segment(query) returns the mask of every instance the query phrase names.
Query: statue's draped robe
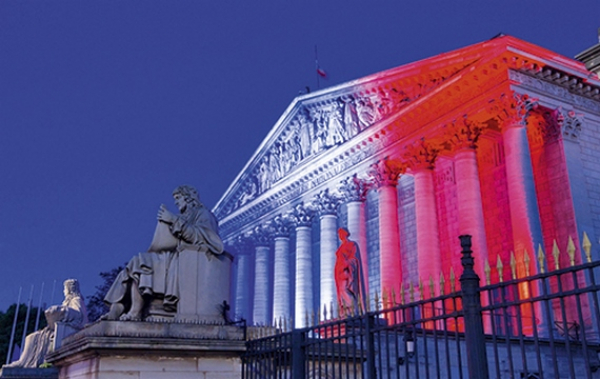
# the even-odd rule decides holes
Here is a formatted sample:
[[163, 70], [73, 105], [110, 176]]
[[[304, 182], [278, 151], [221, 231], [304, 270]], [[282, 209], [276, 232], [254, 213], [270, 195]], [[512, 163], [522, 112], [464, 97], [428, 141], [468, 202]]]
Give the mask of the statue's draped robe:
[[[210, 254], [221, 254], [223, 250], [223, 244], [218, 234], [218, 222], [212, 213], [201, 204], [200, 207], [194, 208], [188, 207], [168, 228], [170, 232], [178, 241], [178, 248], [165, 251], [150, 251], [146, 253], [140, 253], [132, 258], [124, 269], [118, 275], [104, 299], [108, 304], [123, 303], [128, 294], [128, 283], [132, 280], [136, 282], [142, 294], [155, 298], [159, 296], [163, 298], [163, 306], [166, 311], [173, 312], [177, 311], [177, 303], [179, 299], [178, 276], [178, 253], [185, 248], [189, 248]], [[163, 227], [168, 225], [163, 223]]]
[[56, 322], [64, 323], [76, 330], [81, 329], [88, 321], [87, 316], [87, 312], [83, 298], [79, 295], [71, 295], [66, 297], [61, 305], [50, 307], [45, 313], [48, 324], [45, 328], [30, 334], [26, 338], [24, 347], [19, 360], [7, 366], [14, 367], [37, 368], [45, 361], [45, 356], [51, 350], [54, 334]]
[[357, 243], [347, 240], [341, 244], [336, 253], [336, 261], [334, 271], [334, 276], [335, 280], [339, 306], [342, 313], [344, 313], [348, 310], [356, 311], [359, 302], [360, 290], [360, 262], [357, 255], [358, 251]]

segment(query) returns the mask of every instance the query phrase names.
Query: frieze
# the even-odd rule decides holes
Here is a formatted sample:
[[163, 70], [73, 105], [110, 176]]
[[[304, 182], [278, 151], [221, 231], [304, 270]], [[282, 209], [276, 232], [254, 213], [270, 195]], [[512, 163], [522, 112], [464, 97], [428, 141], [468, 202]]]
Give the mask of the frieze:
[[530, 76], [522, 72], [511, 70], [509, 70], [509, 75], [510, 79], [519, 82], [521, 86], [539, 90], [544, 93], [554, 96], [562, 101], [576, 105], [578, 107], [600, 114], [600, 101], [597, 101], [572, 92], [570, 90], [552, 82]]

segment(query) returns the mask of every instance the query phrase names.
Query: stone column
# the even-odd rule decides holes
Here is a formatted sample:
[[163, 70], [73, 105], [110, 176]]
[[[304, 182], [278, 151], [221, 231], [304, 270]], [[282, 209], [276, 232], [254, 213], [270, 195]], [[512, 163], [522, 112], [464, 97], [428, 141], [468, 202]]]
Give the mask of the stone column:
[[274, 278], [273, 301], [273, 321], [275, 325], [282, 320], [287, 320], [291, 317], [290, 310], [290, 288], [289, 245], [289, 228], [288, 221], [279, 215], [275, 217], [272, 223], [272, 228], [274, 232]]
[[380, 253], [380, 275], [381, 291], [388, 299], [392, 295], [399, 296], [402, 279], [402, 268], [400, 248], [399, 222], [398, 221], [398, 197], [396, 188], [399, 176], [405, 171], [405, 166], [398, 161], [385, 158], [373, 165], [371, 173], [378, 188], [379, 196], [379, 231]]
[[468, 119], [466, 116], [451, 126], [453, 137], [452, 141], [455, 149], [454, 160], [457, 191], [459, 235], [471, 235], [475, 262], [475, 270], [481, 279], [485, 278], [484, 266], [488, 256], [487, 242], [477, 161], [476, 152], [476, 143], [483, 130], [483, 126]]
[[[504, 147], [507, 182], [507, 187], [513, 236], [514, 251], [518, 261], [522, 261], [524, 252], [528, 253], [530, 257], [530, 274], [537, 273], [535, 254], [537, 245], [543, 244], [542, 233], [529, 144], [525, 126], [526, 122], [527, 110], [531, 104], [525, 95], [509, 94], [501, 96], [497, 110], [501, 124]], [[525, 270], [520, 266], [519, 277], [525, 276]]]
[[249, 321], [251, 320], [252, 312], [251, 308], [252, 295], [251, 290], [252, 286], [251, 265], [251, 261], [252, 257], [249, 248], [248, 244], [244, 237], [240, 236], [237, 241], [236, 246], [237, 253], [235, 259], [237, 262], [237, 276], [235, 290], [235, 296], [234, 311], [235, 319], [243, 318]]
[[294, 321], [295, 327], [300, 328], [308, 326], [305, 322], [308, 315], [313, 314], [313, 287], [312, 264], [312, 220], [313, 214], [312, 210], [302, 204], [298, 204], [294, 209], [291, 216], [295, 223], [296, 237], [296, 262], [295, 285], [295, 298]]
[[319, 213], [320, 221], [320, 312], [326, 307], [328, 313], [328, 318], [332, 315], [331, 311], [333, 306], [337, 303], [336, 287], [334, 277], [334, 271], [336, 256], [336, 251], [338, 246], [337, 225], [337, 208], [339, 204], [339, 197], [331, 193], [326, 189], [318, 194], [315, 201]]
[[356, 174], [343, 180], [340, 187], [347, 209], [347, 228], [350, 233], [349, 239], [357, 243], [359, 248], [361, 267], [361, 291], [362, 297], [361, 301], [363, 305], [366, 303], [367, 294], [369, 293], [368, 284], [368, 266], [367, 245], [366, 230], [365, 201], [368, 188], [366, 181], [358, 178]]
[[[418, 267], [418, 275], [423, 283], [428, 283], [431, 277], [435, 285], [436, 293], [439, 288], [439, 279], [441, 271], [441, 260], [439, 230], [433, 172], [434, 164], [440, 149], [436, 144], [423, 140], [409, 148], [405, 157], [414, 176], [417, 243]], [[430, 291], [428, 285], [425, 293]], [[428, 294], [432, 297], [437, 294]]]
[[255, 280], [254, 293], [253, 316], [253, 323], [259, 325], [270, 325], [269, 308], [270, 289], [269, 280], [269, 250], [270, 241], [266, 232], [262, 227], [256, 227], [251, 236], [254, 241], [255, 249]]

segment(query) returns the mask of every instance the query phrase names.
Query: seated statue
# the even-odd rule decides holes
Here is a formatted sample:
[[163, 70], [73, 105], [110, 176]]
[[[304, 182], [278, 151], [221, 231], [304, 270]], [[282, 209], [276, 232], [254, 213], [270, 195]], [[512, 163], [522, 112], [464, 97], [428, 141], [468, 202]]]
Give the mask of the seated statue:
[[74, 279], [69, 279], [64, 282], [64, 294], [65, 298], [61, 305], [53, 305], [44, 312], [47, 322], [47, 326], [40, 330], [30, 334], [26, 338], [24, 348], [19, 360], [18, 360], [2, 367], [13, 367], [36, 368], [40, 366], [44, 361], [47, 354], [52, 351], [55, 334], [56, 325], [61, 323], [75, 330], [80, 330], [88, 322], [86, 309], [83, 297], [80, 292], [78, 280]]
[[158, 222], [153, 241], [148, 251], [134, 256], [116, 278], [104, 299], [110, 308], [108, 313], [101, 318], [107, 320], [142, 320], [151, 301], [160, 299], [165, 312], [176, 312], [179, 299], [179, 253], [187, 248], [206, 253], [209, 258], [223, 253], [223, 244], [219, 236], [217, 220], [210, 210], [200, 202], [197, 191], [192, 186], [180, 186], [173, 191], [174, 201], [180, 212], [179, 216], [169, 212], [163, 204], [158, 210]]

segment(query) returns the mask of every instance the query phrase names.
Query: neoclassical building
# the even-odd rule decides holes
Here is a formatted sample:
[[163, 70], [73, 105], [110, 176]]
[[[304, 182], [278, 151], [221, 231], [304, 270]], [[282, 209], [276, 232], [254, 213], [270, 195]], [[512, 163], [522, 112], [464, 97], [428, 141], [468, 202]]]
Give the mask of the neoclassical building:
[[509, 261], [512, 254], [517, 258], [519, 276], [540, 272], [540, 262], [534, 257], [540, 246], [550, 252], [555, 244], [565, 249], [571, 237], [577, 247], [576, 262], [581, 262], [580, 242], [584, 231], [593, 242], [600, 238], [600, 79], [582, 63], [507, 35], [295, 98], [214, 208], [227, 249], [234, 254], [233, 313], [257, 324], [270, 324], [274, 320], [293, 318], [295, 326], [304, 326], [306, 315], [337, 303], [333, 272], [338, 244], [337, 227], [346, 227], [360, 248], [366, 289], [373, 300], [375, 293], [392, 295], [431, 279], [438, 285], [441, 274], [448, 278], [451, 270], [460, 274], [458, 235], [472, 234], [477, 272], [484, 278], [485, 262]]

